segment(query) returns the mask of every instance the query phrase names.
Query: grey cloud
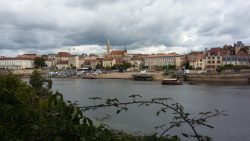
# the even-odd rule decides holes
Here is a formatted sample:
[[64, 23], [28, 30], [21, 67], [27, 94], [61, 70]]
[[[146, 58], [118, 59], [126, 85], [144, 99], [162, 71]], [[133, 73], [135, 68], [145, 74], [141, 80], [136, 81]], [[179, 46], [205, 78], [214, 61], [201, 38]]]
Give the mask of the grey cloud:
[[188, 1], [184, 0], [113, 0], [65, 0], [59, 1], [41, 0], [39, 4], [31, 0], [22, 1], [16, 0], [10, 1], [0, 1], [0, 49], [8, 49], [12, 50], [17, 49], [46, 49], [61, 48], [67, 46], [92, 45], [98, 45], [102, 46], [106, 44], [106, 39], [108, 36], [113, 47], [120, 48], [126, 44], [128, 49], [136, 49], [148, 46], [154, 46], [163, 45], [167, 47], [176, 47], [189, 48], [198, 47], [202, 49], [205, 47], [220, 46], [224, 44], [232, 44], [234, 40], [242, 40], [246, 44], [250, 43], [249, 35], [250, 31], [250, 17], [247, 16], [250, 3], [242, 0], [236, 0], [230, 3], [226, 0], [211, 1], [207, 0], [200, 1], [192, 0]]

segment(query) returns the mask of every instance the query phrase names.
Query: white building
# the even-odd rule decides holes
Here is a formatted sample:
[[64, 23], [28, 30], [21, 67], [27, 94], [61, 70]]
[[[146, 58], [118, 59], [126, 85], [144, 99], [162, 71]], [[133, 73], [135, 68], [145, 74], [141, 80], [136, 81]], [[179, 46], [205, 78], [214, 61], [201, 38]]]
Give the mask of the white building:
[[21, 69], [34, 68], [34, 61], [33, 59], [23, 58], [0, 58], [0, 68], [3, 69]]
[[150, 68], [156, 66], [160, 66], [171, 65], [177, 67], [175, 68], [180, 68], [181, 66], [181, 56], [177, 54], [173, 53], [169, 54], [163, 54], [151, 55], [144, 58], [145, 60], [145, 66], [149, 67]]
[[104, 58], [102, 65], [103, 63], [103, 67], [111, 67], [115, 65], [116, 64], [116, 60], [113, 58]]

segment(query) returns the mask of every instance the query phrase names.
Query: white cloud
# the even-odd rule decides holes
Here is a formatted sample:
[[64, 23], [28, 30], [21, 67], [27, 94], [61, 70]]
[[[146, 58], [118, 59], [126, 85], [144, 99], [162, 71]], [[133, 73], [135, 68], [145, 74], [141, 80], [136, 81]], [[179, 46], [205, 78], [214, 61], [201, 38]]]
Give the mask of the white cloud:
[[[240, 0], [228, 1], [230, 0], [204, 0], [200, 1], [194, 0], [116, 0], [96, 0], [94, 1], [86, 0], [0, 0], [0, 46], [1, 52], [10, 52], [21, 53], [16, 50], [31, 51], [29, 50], [40, 52], [52, 50], [59, 50], [68, 46], [84, 48], [84, 52], [92, 52], [90, 46], [95, 46], [94, 52], [101, 52], [101, 48], [105, 45], [106, 36], [108, 35], [113, 46], [122, 46], [126, 43], [128, 50], [142, 50], [147, 46], [149, 50], [162, 51], [166, 51], [170, 48], [180, 48], [180, 50], [203, 49], [206, 47], [223, 46], [225, 44], [232, 44], [234, 41], [241, 40], [246, 44], [250, 44], [249, 34], [250, 36], [250, 18], [247, 14], [250, 6], [250, 1]], [[168, 47], [162, 50], [162, 46]]]
[[174, 52], [178, 54], [183, 54], [187, 52], [188, 51], [190, 51], [186, 48], [182, 47], [167, 47], [163, 45], [158, 45], [160, 46], [153, 46], [140, 48], [138, 49], [131, 50], [128, 52], [133, 54], [140, 53], [148, 54], [165, 53], [174, 53]]

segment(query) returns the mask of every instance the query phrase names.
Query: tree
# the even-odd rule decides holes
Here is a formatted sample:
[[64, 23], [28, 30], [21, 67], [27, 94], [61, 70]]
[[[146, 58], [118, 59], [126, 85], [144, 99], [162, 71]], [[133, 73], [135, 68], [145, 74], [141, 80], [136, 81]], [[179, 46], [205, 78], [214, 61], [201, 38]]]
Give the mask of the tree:
[[190, 67], [189, 61], [188, 63], [187, 61], [184, 65], [185, 69], [189, 69]]
[[41, 89], [44, 83], [44, 79], [41, 74], [38, 70], [34, 70], [31, 75], [30, 78], [29, 82], [32, 87], [36, 89]]
[[222, 72], [223, 68], [224, 67], [218, 66], [216, 69], [217, 72], [220, 73]]
[[46, 66], [45, 59], [41, 57], [36, 57], [34, 61], [35, 68], [42, 68]]
[[117, 64], [111, 67], [112, 70], [117, 69], [120, 71], [126, 70], [130, 68], [132, 65], [128, 62], [124, 62], [120, 64]]
[[166, 65], [162, 67], [164, 68], [163, 69], [167, 71], [170, 70], [175, 70], [176, 68], [176, 66], [174, 65]]
[[96, 69], [104, 69], [104, 67], [100, 64], [99, 63], [96, 65]]
[[77, 67], [72, 64], [70, 64], [70, 68], [73, 69], [77, 69], [75, 68]]

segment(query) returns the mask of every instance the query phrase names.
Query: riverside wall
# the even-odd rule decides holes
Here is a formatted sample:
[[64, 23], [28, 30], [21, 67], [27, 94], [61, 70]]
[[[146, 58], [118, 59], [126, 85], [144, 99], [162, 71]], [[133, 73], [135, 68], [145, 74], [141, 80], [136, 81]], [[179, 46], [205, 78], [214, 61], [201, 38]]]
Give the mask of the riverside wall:
[[[240, 72], [242, 73], [238, 73], [216, 74], [190, 74], [188, 75], [188, 79], [189, 81], [193, 81], [213, 83], [219, 83], [228, 84], [232, 83], [239, 84], [248, 84], [250, 81], [250, 73], [246, 72]], [[133, 76], [134, 74], [138, 74], [141, 72], [111, 72], [113, 73], [101, 74], [97, 75], [96, 78], [99, 79], [133, 79], [132, 75]], [[156, 81], [160, 81], [165, 77], [163, 72], [149, 72], [149, 74], [153, 75], [154, 80]]]
[[[6, 75], [10, 73], [15, 74], [13, 75], [26, 76], [30, 76], [35, 69], [15, 69], [11, 70], [0, 70], [0, 75]], [[47, 70], [43, 70], [39, 69], [38, 71], [39, 71], [44, 75], [45, 75], [49, 72]]]
[[[229, 72], [231, 73], [225, 72], [224, 72], [220, 74], [216, 73], [218, 72], [201, 74], [197, 73], [190, 73], [188, 76], [188, 80], [190, 81], [205, 82], [212, 83], [216, 83], [216, 82], [225, 84], [229, 83], [242, 84], [250, 84], [250, 74], [249, 69], [248, 71], [234, 72], [235, 73]], [[140, 72], [112, 72], [104, 74], [99, 74], [95, 76], [98, 79], [133, 79], [133, 75], [136, 74], [140, 74]], [[0, 75], [5, 75], [11, 73], [17, 75], [24, 76], [30, 76], [33, 71], [33, 69], [22, 69], [18, 70], [0, 70]], [[158, 72], [146, 72], [149, 74], [153, 75], [153, 80], [156, 81], [161, 81], [164, 77], [168, 77], [169, 76], [164, 76], [164, 73], [160, 71], [156, 71]], [[45, 75], [45, 77], [48, 72], [45, 70], [39, 70]]]
[[233, 83], [242, 84], [246, 84], [250, 82], [250, 73], [246, 72], [247, 73], [242, 73], [242, 72], [240, 73], [236, 73], [220, 74], [189, 74], [188, 76], [188, 80], [191, 81], [205, 82], [216, 83], [216, 82], [221, 83]]
[[0, 70], [0, 74], [3, 75], [7, 75], [11, 73], [15, 75], [26, 76], [28, 76], [32, 74], [33, 70], [34, 69], [20, 69], [10, 70], [6, 70], [2, 69], [4, 70]]
[[[105, 74], [100, 74], [96, 76], [96, 78], [101, 79], [133, 79], [132, 75], [133, 76], [135, 74], [140, 74], [140, 72], [113, 72]], [[162, 80], [164, 76], [163, 77], [163, 72], [149, 72], [147, 73], [153, 75], [153, 79], [156, 80]]]

